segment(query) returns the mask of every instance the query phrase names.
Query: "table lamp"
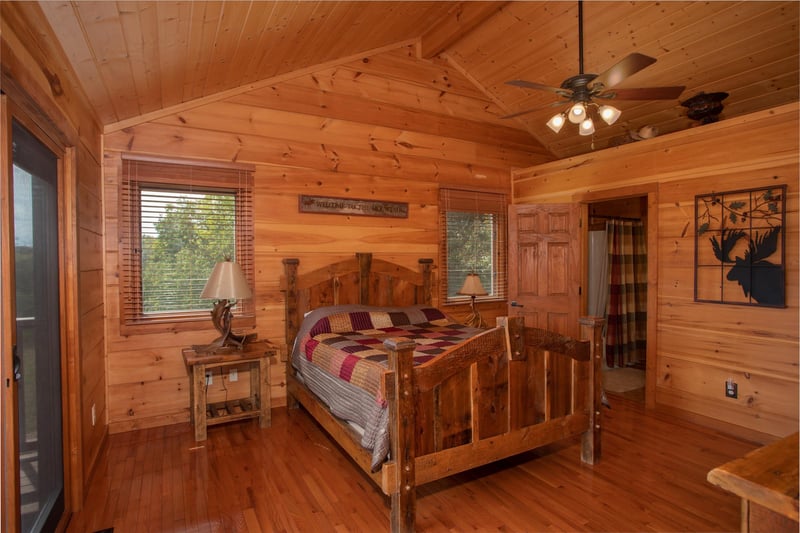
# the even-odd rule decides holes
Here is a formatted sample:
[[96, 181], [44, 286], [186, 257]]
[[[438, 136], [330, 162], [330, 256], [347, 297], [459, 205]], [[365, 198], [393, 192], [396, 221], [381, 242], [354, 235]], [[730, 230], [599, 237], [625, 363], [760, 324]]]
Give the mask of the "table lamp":
[[216, 264], [201, 294], [201, 298], [217, 300], [211, 313], [214, 326], [220, 333], [220, 337], [207, 346], [202, 347], [204, 352], [212, 352], [223, 349], [241, 349], [251, 336], [233, 333], [231, 329], [232, 323], [232, 315], [231, 308], [235, 305], [236, 301], [252, 297], [252, 293], [241, 267], [236, 263], [227, 259]]
[[473, 272], [466, 276], [464, 283], [458, 293], [462, 295], [467, 295], [471, 297], [471, 310], [472, 312], [469, 318], [467, 319], [466, 324], [473, 327], [485, 327], [481, 316], [476, 307], [476, 296], [484, 296], [488, 294], [482, 285], [478, 274]]

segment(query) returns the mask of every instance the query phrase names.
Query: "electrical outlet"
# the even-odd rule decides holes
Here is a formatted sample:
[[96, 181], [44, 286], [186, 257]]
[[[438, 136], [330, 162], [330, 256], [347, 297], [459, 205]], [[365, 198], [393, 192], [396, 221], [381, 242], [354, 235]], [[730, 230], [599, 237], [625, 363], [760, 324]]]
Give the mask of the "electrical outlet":
[[206, 385], [212, 385], [213, 383], [213, 372], [209, 370], [205, 372], [206, 381]]
[[732, 378], [725, 381], [725, 395], [726, 397], [735, 399], [738, 398], [738, 385]]
[[93, 428], [96, 424], [96, 405], [93, 403], [91, 407], [91, 421]]
[[233, 368], [229, 370], [229, 380], [230, 382], [234, 382], [238, 381], [238, 370], [235, 368]]

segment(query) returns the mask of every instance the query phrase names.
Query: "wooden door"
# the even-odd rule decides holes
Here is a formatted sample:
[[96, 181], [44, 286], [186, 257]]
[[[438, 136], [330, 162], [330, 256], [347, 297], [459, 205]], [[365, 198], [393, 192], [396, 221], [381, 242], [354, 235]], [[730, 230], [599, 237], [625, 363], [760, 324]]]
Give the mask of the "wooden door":
[[579, 333], [578, 320], [581, 307], [580, 272], [581, 249], [580, 204], [538, 204], [534, 205], [513, 205], [509, 207], [509, 316], [524, 316], [526, 325], [577, 337]]

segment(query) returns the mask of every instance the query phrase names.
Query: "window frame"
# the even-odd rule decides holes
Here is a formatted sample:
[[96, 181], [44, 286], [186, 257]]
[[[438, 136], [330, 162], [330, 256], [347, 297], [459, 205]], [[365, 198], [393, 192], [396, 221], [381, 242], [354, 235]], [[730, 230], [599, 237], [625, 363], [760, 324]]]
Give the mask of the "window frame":
[[447, 218], [448, 212], [461, 212], [494, 215], [494, 252], [493, 265], [495, 273], [492, 288], [485, 287], [490, 294], [483, 296], [476, 296], [476, 301], [498, 302], [507, 300], [508, 288], [507, 278], [508, 268], [508, 195], [502, 192], [454, 188], [439, 188], [440, 264], [440, 302], [444, 305], [458, 305], [470, 302], [471, 297], [466, 295], [448, 296], [448, 281], [450, 277], [448, 255], [448, 235]]
[[153, 313], [144, 313], [142, 307], [141, 255], [136, 252], [141, 250], [141, 189], [162, 188], [199, 192], [234, 194], [236, 199], [235, 216], [235, 260], [239, 263], [254, 294], [253, 298], [241, 301], [233, 308], [234, 327], [255, 327], [253, 188], [254, 167], [247, 165], [234, 165], [203, 161], [153, 158], [123, 154], [119, 185], [119, 321], [121, 335], [142, 334], [172, 331], [204, 330], [211, 328], [210, 314], [212, 305], [206, 310]]

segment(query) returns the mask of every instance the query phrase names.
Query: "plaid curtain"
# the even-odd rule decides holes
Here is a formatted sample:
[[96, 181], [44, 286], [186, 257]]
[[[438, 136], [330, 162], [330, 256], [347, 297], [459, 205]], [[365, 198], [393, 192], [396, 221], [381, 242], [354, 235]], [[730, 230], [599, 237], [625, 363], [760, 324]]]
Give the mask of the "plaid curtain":
[[608, 248], [609, 296], [607, 316], [606, 359], [608, 367], [644, 365], [646, 356], [646, 302], [647, 276], [646, 237], [644, 233], [644, 226], [641, 221], [609, 220], [607, 224]]

